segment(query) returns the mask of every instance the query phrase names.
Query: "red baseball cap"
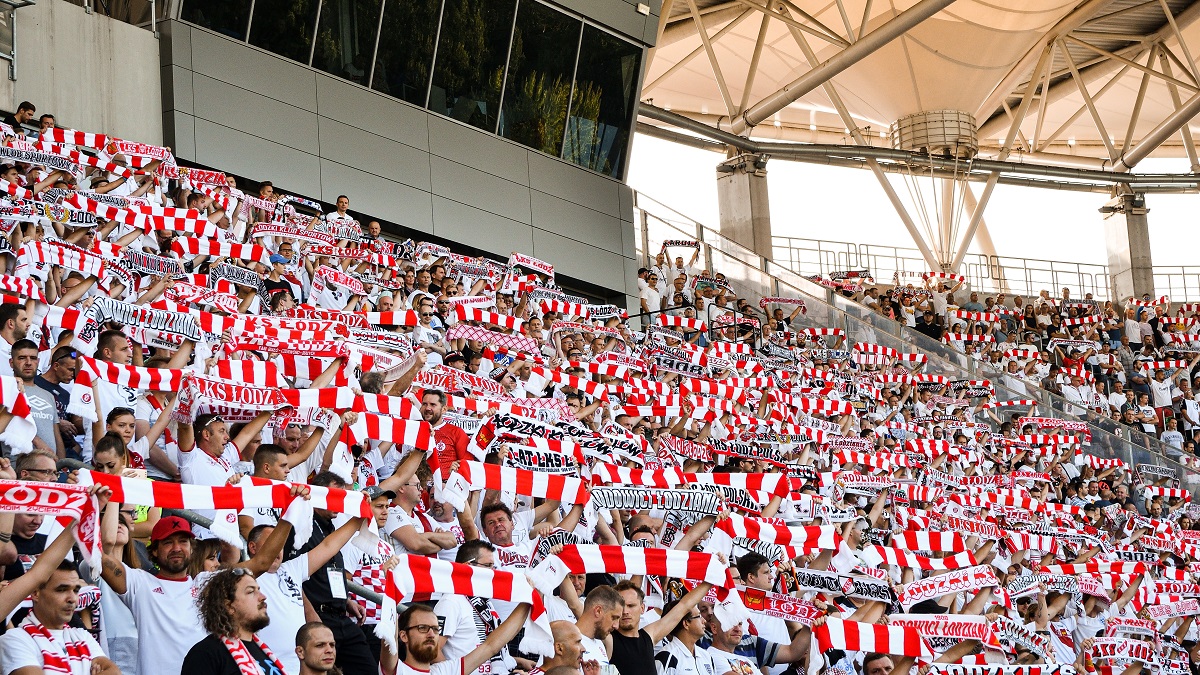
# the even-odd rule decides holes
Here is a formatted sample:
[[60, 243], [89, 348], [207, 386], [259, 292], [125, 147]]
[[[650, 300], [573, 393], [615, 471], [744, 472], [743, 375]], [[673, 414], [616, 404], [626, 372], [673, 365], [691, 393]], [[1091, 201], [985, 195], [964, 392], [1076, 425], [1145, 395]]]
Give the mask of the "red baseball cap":
[[162, 517], [155, 525], [151, 534], [151, 542], [155, 542], [163, 540], [176, 533], [182, 532], [193, 538], [195, 537], [190, 523], [186, 520], [177, 516]]

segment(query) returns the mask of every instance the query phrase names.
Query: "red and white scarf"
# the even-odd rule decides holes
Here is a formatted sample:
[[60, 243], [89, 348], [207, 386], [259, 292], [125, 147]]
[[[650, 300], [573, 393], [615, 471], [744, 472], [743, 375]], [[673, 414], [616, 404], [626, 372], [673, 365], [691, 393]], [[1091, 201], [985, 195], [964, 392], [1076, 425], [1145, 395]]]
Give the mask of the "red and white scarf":
[[557, 555], [550, 555], [526, 574], [534, 586], [544, 594], [552, 593], [568, 574], [601, 573], [657, 576], [709, 583], [718, 590], [717, 597], [721, 600], [714, 608], [714, 613], [723, 627], [728, 628], [750, 618], [737, 592], [729, 593], [735, 586], [728, 568], [716, 555], [688, 551], [622, 546], [579, 544], [568, 544]]
[[72, 383], [68, 413], [78, 415], [91, 422], [95, 422], [97, 413], [92, 398], [92, 387], [95, 382], [105, 382], [134, 389], [140, 391], [179, 391], [185, 374], [185, 370], [149, 368], [111, 363], [79, 354], [76, 380]]
[[768, 521], [750, 518], [736, 514], [730, 514], [728, 518], [721, 520], [714, 525], [713, 536], [720, 532], [731, 538], [742, 538], [761, 541], [766, 543], [792, 547], [807, 551], [820, 550], [838, 551], [843, 541], [839, 533], [840, 527], [835, 525], [796, 527], [778, 525]]
[[[241, 675], [267, 675], [255, 660], [242, 640], [225, 636], [220, 636], [221, 641], [235, 662]], [[267, 658], [271, 660], [276, 673], [284, 674], [283, 666], [257, 634], [254, 634], [252, 638], [255, 645], [266, 654]]]
[[929, 644], [915, 628], [863, 623], [828, 617], [824, 624], [813, 628], [813, 634], [821, 652], [832, 650], [874, 652], [912, 657], [929, 661], [934, 658], [934, 652]]
[[29, 635], [41, 652], [43, 673], [66, 675], [90, 675], [92, 662], [95, 655], [90, 652], [87, 639], [89, 634], [85, 629], [66, 626], [61, 630], [61, 638], [55, 638], [49, 630], [30, 612], [18, 627]]
[[96, 498], [87, 494], [87, 487], [83, 484], [75, 485], [27, 481], [6, 481], [0, 481], [0, 512], [21, 513], [56, 517], [62, 525], [67, 526], [71, 520], [75, 521], [73, 532], [74, 537], [93, 569], [99, 569], [101, 557], [98, 502]]
[[487, 345], [493, 345], [514, 350], [532, 353], [540, 351], [538, 345], [534, 339], [518, 335], [509, 335], [479, 327], [459, 323], [451, 327], [445, 335], [446, 340], [462, 339], [479, 341]]
[[[108, 486], [112, 491], [112, 502], [177, 509], [230, 511], [240, 511], [247, 508], [276, 508], [286, 511], [296, 498], [291, 495], [291, 484], [260, 479], [249, 479], [236, 486], [210, 486], [173, 483], [105, 474], [81, 468], [78, 473], [81, 490], [94, 483]], [[308, 485], [310, 492], [308, 506], [364, 518], [363, 532], [372, 534], [377, 531], [368, 499], [364, 493], [342, 489]], [[235, 545], [242, 545], [235, 519], [231, 524], [218, 517], [209, 528], [220, 538]], [[305, 541], [311, 534], [311, 519], [298, 518], [292, 521], [297, 541]], [[369, 536], [369, 546], [359, 546], [365, 550], [375, 550], [374, 536]]]
[[865, 561], [876, 565], [882, 563], [926, 570], [951, 570], [974, 566], [978, 564], [970, 550], [951, 557], [943, 558], [928, 558], [897, 547], [874, 545], [864, 548]]
[[467, 498], [471, 492], [485, 489], [559, 501], [569, 504], [586, 504], [590, 498], [585, 482], [579, 478], [471, 461], [461, 462], [458, 469], [439, 490], [435, 485], [435, 498], [450, 504], [461, 510], [465, 508]]
[[453, 307], [458, 320], [468, 322], [482, 322], [510, 330], [519, 331], [524, 321], [514, 316], [499, 314], [463, 304], [458, 304]]
[[172, 250], [180, 256], [191, 255], [206, 255], [212, 257], [230, 258], [252, 262], [258, 262], [270, 268], [269, 260], [271, 253], [263, 246], [235, 243], [225, 243], [213, 239], [190, 237], [182, 237], [175, 240], [172, 244]]
[[399, 556], [399, 563], [388, 572], [381, 610], [381, 618], [375, 629], [377, 636], [395, 650], [395, 628], [398, 617], [397, 604], [407, 599], [454, 594], [471, 597], [483, 597], [506, 602], [531, 604], [531, 613], [520, 646], [521, 651], [551, 656], [554, 650], [549, 618], [541, 598], [524, 574], [478, 567], [410, 554]]

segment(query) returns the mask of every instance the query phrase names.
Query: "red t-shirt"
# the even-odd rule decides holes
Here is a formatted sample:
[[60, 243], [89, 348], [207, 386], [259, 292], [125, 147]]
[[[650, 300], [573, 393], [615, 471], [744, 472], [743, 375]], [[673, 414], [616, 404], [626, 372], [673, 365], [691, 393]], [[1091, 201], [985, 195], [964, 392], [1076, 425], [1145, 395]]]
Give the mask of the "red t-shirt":
[[442, 480], [449, 479], [451, 464], [457, 460], [464, 461], [474, 459], [468, 449], [469, 437], [462, 429], [444, 421], [434, 432], [435, 451], [429, 462], [432, 469], [440, 468]]

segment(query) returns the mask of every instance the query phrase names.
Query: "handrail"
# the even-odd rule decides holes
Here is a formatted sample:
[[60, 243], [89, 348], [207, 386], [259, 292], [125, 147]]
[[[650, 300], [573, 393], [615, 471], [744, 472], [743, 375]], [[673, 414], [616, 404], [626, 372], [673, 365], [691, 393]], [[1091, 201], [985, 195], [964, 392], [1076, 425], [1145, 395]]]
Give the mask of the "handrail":
[[[860, 304], [849, 300], [794, 273], [768, 259], [760, 257], [703, 225], [641, 193], [635, 192], [635, 208], [641, 212], [641, 228], [636, 241], [645, 263], [649, 264], [651, 218], [657, 227], [664, 227], [671, 231], [659, 239], [693, 237], [701, 241], [706, 266], [712, 267], [717, 256], [723, 261], [721, 268], [727, 278], [743, 278], [744, 290], [760, 295], [783, 295], [788, 290], [813, 301], [812, 308], [796, 322], [819, 327], [841, 327], [846, 331], [848, 344], [860, 341], [873, 342], [908, 352], [915, 346], [928, 355], [926, 369], [967, 379], [992, 379], [998, 401], [1029, 399], [1037, 401], [1040, 410], [1057, 413], [1061, 418], [1087, 420], [1092, 430], [1091, 453], [1104, 458], [1120, 458], [1131, 466], [1140, 463], [1157, 463], [1173, 466], [1186, 484], [1200, 486], [1200, 472], [1173, 460], [1170, 453], [1180, 454], [1158, 440], [1085, 410], [1037, 386], [1008, 380], [1002, 373], [987, 372], [966, 355], [881, 316]], [[767, 282], [754, 289], [749, 279], [752, 274]]]

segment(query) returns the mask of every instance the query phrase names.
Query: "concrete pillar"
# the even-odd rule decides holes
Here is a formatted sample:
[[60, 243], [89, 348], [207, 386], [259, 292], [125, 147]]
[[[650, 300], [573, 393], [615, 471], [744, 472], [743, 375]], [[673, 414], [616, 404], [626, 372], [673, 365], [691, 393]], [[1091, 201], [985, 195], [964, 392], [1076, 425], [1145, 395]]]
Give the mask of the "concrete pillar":
[[1105, 215], [1105, 230], [1111, 291], [1114, 301], [1123, 303], [1130, 297], [1139, 297], [1143, 294], [1155, 294], [1148, 226], [1147, 209], [1144, 193], [1119, 195], [1099, 210]]
[[760, 256], [773, 259], [772, 233], [767, 183], [766, 163], [768, 156], [764, 155], [742, 154], [725, 161], [717, 167], [718, 199], [721, 234]]

